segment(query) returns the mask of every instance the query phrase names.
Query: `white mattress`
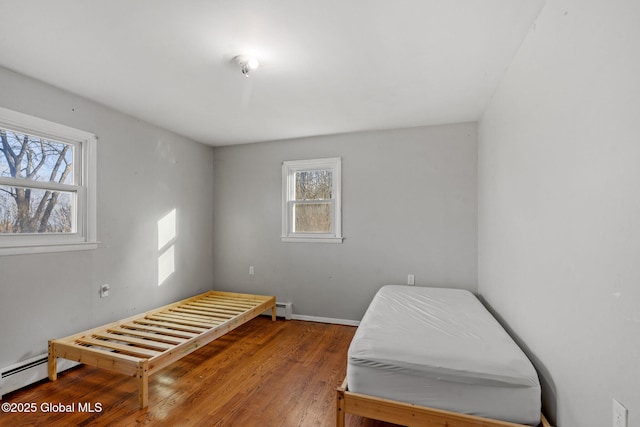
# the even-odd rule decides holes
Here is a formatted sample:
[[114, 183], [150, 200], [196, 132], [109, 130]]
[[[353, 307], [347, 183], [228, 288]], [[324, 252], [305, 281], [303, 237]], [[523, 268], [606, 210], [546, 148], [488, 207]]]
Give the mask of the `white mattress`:
[[474, 295], [466, 290], [429, 288], [409, 286], [385, 286], [378, 291], [363, 318], [348, 350], [347, 383], [350, 391], [415, 404], [522, 424], [537, 425], [540, 419], [541, 391], [536, 371], [526, 356], [499, 324]]

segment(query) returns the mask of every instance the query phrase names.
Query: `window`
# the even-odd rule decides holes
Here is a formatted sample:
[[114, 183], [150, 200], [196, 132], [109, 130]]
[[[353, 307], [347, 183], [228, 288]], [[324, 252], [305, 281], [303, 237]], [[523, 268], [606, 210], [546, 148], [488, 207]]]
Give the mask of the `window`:
[[282, 235], [281, 240], [285, 242], [319, 242], [342, 243], [341, 216], [341, 158], [326, 158], [283, 162], [283, 192]]
[[96, 199], [95, 192], [96, 136], [85, 132], [6, 109], [0, 107], [0, 255], [67, 251], [71, 250], [92, 249], [96, 247], [95, 211]]

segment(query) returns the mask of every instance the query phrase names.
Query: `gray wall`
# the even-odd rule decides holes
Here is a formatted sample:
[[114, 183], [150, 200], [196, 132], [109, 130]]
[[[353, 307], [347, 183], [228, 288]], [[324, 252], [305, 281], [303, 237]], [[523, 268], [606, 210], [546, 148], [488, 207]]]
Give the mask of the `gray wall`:
[[573, 0], [549, 1], [505, 76], [479, 126], [479, 292], [528, 347], [546, 382], [545, 402], [559, 426], [598, 427], [612, 425], [612, 398], [618, 398], [629, 410], [629, 426], [640, 426], [640, 141], [637, 128], [640, 109], [640, 4], [635, 0], [604, 2]]
[[[214, 286], [219, 289], [274, 294], [282, 301], [291, 301], [297, 314], [340, 319], [359, 320], [377, 289], [384, 284], [406, 284], [407, 274], [415, 274], [417, 285], [458, 287], [476, 291], [477, 263], [477, 161], [476, 124], [469, 124], [349, 134], [218, 148], [214, 149]], [[280, 243], [281, 223], [281, 161], [342, 156], [343, 188], [343, 234], [346, 238], [342, 244]], [[249, 265], [255, 265], [255, 276], [249, 276]]]
[[[0, 68], [0, 106], [98, 134], [98, 229], [99, 249], [92, 251], [0, 257], [0, 347], [0, 368], [46, 351], [48, 338], [60, 337], [146, 310], [212, 288], [212, 225], [210, 220], [212, 209], [212, 149], [108, 109], [68, 93]], [[177, 211], [177, 236], [175, 242], [176, 272], [158, 287], [157, 272], [158, 248], [157, 221], [173, 209]], [[98, 295], [99, 286], [105, 283], [111, 284], [110, 296], [101, 300]]]

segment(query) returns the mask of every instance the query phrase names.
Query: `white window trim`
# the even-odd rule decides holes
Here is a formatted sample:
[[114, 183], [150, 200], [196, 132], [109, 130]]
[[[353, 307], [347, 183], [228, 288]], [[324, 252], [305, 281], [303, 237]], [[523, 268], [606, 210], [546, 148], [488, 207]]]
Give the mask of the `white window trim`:
[[[0, 107], [0, 127], [31, 135], [35, 135], [53, 140], [72, 144], [76, 146], [74, 153], [74, 173], [76, 177], [77, 183], [72, 185], [48, 182], [44, 184], [29, 180], [24, 180], [25, 187], [38, 188], [44, 185], [48, 188], [53, 188], [65, 191], [71, 190], [77, 194], [77, 229], [72, 233], [66, 233], [62, 235], [46, 234], [0, 235], [0, 255], [12, 255], [97, 249], [96, 208], [97, 204], [96, 193], [97, 137], [93, 134], [56, 123]], [[12, 186], [16, 183], [16, 179], [0, 177], [0, 184]]]
[[[281, 242], [324, 243], [342, 243], [344, 238], [342, 235], [341, 218], [341, 157], [288, 161], [282, 162], [282, 227]], [[329, 233], [297, 233], [291, 232], [291, 211], [289, 207], [290, 201], [294, 199], [295, 189], [295, 172], [302, 170], [332, 170], [332, 180], [333, 184], [332, 193], [333, 214], [332, 219], [332, 224], [333, 230]]]

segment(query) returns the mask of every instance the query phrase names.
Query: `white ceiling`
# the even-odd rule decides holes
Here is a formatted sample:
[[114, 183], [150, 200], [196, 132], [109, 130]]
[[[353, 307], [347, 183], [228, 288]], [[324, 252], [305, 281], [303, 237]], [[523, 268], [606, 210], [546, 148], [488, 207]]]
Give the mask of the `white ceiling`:
[[[473, 121], [478, 120], [498, 83], [543, 6], [545, 0], [223, 0], [0, 0], [0, 65], [67, 90], [209, 145], [224, 145], [346, 132]], [[231, 59], [239, 54], [256, 55], [262, 65], [246, 79]]]

